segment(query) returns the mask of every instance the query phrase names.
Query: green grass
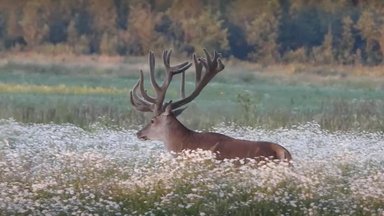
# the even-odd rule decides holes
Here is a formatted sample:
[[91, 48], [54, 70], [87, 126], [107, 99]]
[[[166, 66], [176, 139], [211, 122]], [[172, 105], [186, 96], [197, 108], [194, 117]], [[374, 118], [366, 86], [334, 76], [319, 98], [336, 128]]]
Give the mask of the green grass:
[[[180, 119], [193, 128], [206, 128], [223, 122], [241, 125], [270, 128], [287, 127], [309, 121], [316, 121], [324, 128], [330, 130], [384, 130], [384, 91], [377, 85], [366, 82], [362, 83], [351, 79], [319, 84], [315, 82], [301, 82], [297, 76], [287, 77], [281, 79], [277, 76], [256, 75], [250, 72], [239, 72], [241, 68], [229, 68], [230, 72], [218, 75], [203, 91], [195, 101], [191, 103]], [[109, 70], [94, 72], [89, 68], [72, 68], [45, 66], [27, 68], [14, 65], [7, 65], [0, 69], [0, 118], [13, 118], [18, 121], [25, 122], [39, 122], [72, 123], [84, 127], [96, 122], [111, 125], [129, 127], [144, 123], [145, 119], [143, 115], [132, 110], [129, 102], [128, 91], [137, 82], [137, 77], [130, 70], [126, 75]], [[168, 93], [169, 99], [177, 98], [177, 78]], [[189, 82], [187, 87], [190, 91], [193, 87], [193, 83]], [[192, 73], [186, 77], [192, 81]]]

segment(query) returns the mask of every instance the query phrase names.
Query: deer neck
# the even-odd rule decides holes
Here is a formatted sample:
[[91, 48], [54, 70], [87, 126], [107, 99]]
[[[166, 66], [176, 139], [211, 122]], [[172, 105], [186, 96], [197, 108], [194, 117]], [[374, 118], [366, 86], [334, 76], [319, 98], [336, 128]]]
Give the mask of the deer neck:
[[173, 121], [169, 124], [168, 131], [166, 138], [164, 142], [166, 146], [167, 150], [174, 152], [180, 152], [184, 150], [185, 149], [189, 149], [189, 147], [188, 147], [193, 139], [193, 136], [198, 133], [185, 127], [180, 121], [178, 121], [175, 117]]

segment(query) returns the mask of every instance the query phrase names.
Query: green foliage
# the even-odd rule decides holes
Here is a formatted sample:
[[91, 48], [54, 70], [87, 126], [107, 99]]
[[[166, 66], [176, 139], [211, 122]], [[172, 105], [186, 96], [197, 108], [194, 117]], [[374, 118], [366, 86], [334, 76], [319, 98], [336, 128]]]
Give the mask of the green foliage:
[[59, 52], [81, 54], [126, 55], [142, 55], [152, 50], [172, 48], [179, 52], [188, 54], [203, 48], [219, 50], [226, 55], [266, 64], [285, 62], [296, 62], [326, 64], [362, 64], [375, 65], [383, 63], [384, 43], [384, 5], [382, 1], [347, 1], [343, 0], [331, 1], [292, 1], [264, 0], [206, 1], [202, 0], [190, 1], [171, 0], [151, 1], [122, 0], [108, 1], [97, 0], [93, 1], [75, 0], [71, 1], [57, 0], [21, 0], [16, 3], [9, 0], [2, 0], [0, 6], [0, 35], [1, 47], [5, 50], [35, 51], [50, 54]]
[[354, 39], [353, 30], [353, 21], [350, 16], [347, 16], [342, 19], [342, 28], [341, 37], [339, 42], [338, 55], [338, 61], [343, 64], [349, 64], [354, 63], [355, 60], [353, 50], [354, 52], [355, 37]]
[[240, 1], [233, 1], [233, 8], [229, 20], [237, 25], [244, 31], [247, 44], [251, 47], [251, 51], [248, 55], [250, 60], [259, 61], [263, 63], [272, 63], [279, 60], [278, 45], [277, 36], [278, 38], [278, 31], [281, 9], [278, 0], [268, 1]]
[[371, 65], [383, 62], [384, 46], [384, 17], [383, 19], [384, 11], [384, 5], [378, 5], [378, 7], [369, 8], [363, 11], [357, 23], [357, 27], [359, 30], [361, 35], [365, 40], [365, 45], [364, 49], [365, 59], [366, 63]]
[[24, 40], [29, 44], [29, 46], [33, 48], [38, 45], [43, 43], [49, 32], [49, 27], [47, 23], [48, 22], [47, 18], [48, 18], [50, 12], [54, 12], [44, 7], [44, 2], [32, 1], [28, 1], [23, 8], [23, 18], [19, 21], [22, 28]]
[[333, 40], [333, 38], [332, 31], [329, 29], [328, 33], [325, 36], [322, 44], [318, 47], [314, 47], [313, 50], [313, 54], [314, 62], [318, 64], [333, 64], [334, 62]]

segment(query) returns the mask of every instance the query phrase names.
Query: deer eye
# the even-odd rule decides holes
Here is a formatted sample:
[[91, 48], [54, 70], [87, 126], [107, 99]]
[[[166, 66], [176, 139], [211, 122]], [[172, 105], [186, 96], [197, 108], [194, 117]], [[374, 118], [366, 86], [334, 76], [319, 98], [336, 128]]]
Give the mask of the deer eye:
[[154, 119], [151, 119], [151, 123], [153, 124], [155, 122]]

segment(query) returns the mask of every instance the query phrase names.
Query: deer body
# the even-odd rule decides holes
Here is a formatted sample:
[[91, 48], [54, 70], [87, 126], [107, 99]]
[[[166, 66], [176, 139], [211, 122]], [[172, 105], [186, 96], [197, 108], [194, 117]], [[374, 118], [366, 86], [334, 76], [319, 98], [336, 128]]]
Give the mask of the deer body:
[[[130, 100], [133, 107], [142, 112], [153, 112], [154, 115], [150, 123], [137, 133], [138, 138], [146, 140], [158, 140], [164, 142], [167, 150], [177, 153], [187, 150], [195, 150], [199, 149], [211, 151], [216, 154], [216, 159], [223, 159], [250, 158], [261, 159], [266, 158], [284, 160], [292, 160], [291, 155], [285, 148], [278, 144], [270, 142], [260, 141], [252, 141], [237, 139], [219, 133], [205, 132], [196, 132], [185, 127], [176, 117], [184, 110], [183, 106], [193, 100], [217, 73], [223, 70], [224, 66], [219, 57], [218, 53], [215, 52], [212, 58], [205, 49], [206, 58], [197, 58], [195, 54], [193, 57], [196, 73], [195, 89], [189, 96], [185, 97], [185, 77], [184, 73], [192, 64], [187, 62], [174, 66], [170, 66], [170, 59], [171, 51], [164, 51], [163, 56], [163, 60], [166, 71], [165, 78], [162, 85], [158, 84], [155, 79], [155, 60], [154, 55], [151, 51], [149, 56], [150, 74], [150, 80], [157, 97], [149, 96], [144, 87], [144, 83], [143, 72], [141, 71], [139, 80], [130, 93]], [[165, 94], [174, 75], [182, 73], [181, 93], [182, 99], [174, 102], [171, 101], [164, 104]]]
[[180, 122], [177, 119], [168, 107], [165, 112], [158, 116], [153, 118], [149, 124], [137, 133], [137, 136], [141, 139], [147, 140], [146, 139], [163, 141], [168, 151], [178, 153], [184, 150], [195, 150], [199, 149], [212, 151], [219, 160], [226, 159], [233, 159], [238, 158], [242, 159], [247, 158], [265, 158], [285, 160], [291, 160], [291, 155], [285, 148], [278, 144], [270, 142], [258, 141], [252, 141], [237, 139], [219, 133], [207, 132], [196, 132], [187, 128]]

